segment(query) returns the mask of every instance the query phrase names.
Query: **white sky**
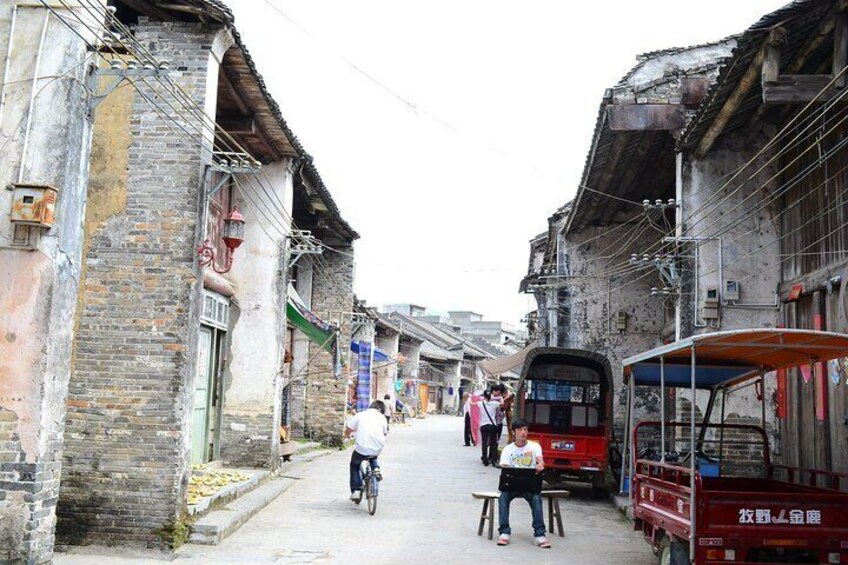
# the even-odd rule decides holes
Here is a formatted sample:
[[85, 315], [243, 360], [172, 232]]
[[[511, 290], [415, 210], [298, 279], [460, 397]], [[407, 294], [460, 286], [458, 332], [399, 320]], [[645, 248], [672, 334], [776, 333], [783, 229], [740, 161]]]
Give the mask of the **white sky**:
[[[597, 2], [474, 0], [226, 0], [235, 13], [236, 25], [288, 123], [310, 153], [344, 217], [362, 236], [356, 244], [356, 293], [371, 305], [412, 302], [436, 311], [473, 310], [490, 319], [515, 323], [536, 305], [529, 295], [517, 294], [519, 282], [526, 272], [530, 238], [546, 229], [548, 216], [572, 197], [579, 182], [604, 89], [613, 86], [643, 52], [712, 41], [743, 31], [765, 14], [787, 3], [783, 0], [666, 0]], [[388, 88], [382, 88], [349, 66], [348, 61]], [[270, 7], [276, 5], [290, 20]]]

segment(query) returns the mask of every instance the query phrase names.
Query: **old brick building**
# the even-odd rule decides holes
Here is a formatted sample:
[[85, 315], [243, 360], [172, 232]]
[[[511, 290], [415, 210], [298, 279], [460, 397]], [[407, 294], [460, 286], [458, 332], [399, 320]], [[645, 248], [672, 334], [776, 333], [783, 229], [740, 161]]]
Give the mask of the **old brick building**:
[[332, 445], [341, 445], [349, 374], [357, 369], [347, 361], [354, 309], [353, 279], [354, 275], [353, 243], [359, 236], [344, 219], [312, 162], [307, 160], [295, 179], [293, 210], [293, 220], [298, 229], [308, 234], [304, 240], [297, 243], [306, 251], [297, 261], [289, 266], [294, 286], [304, 304], [318, 318], [332, 326], [334, 334], [329, 343], [324, 339], [310, 339], [307, 334], [291, 324], [289, 341], [293, 359], [286, 395], [290, 400], [290, 423], [296, 436], [311, 438]]
[[[176, 2], [116, 1], [113, 10], [88, 2], [68, 11], [29, 6], [1, 14], [0, 31], [17, 30], [10, 74], [59, 76], [33, 97], [29, 89], [9, 93], [8, 119], [24, 124], [28, 99], [38, 104], [31, 127], [10, 146], [17, 156], [0, 166], [8, 180], [59, 188], [54, 227], [2, 225], [4, 240], [20, 241], [19, 249], [8, 248], [9, 287], [24, 290], [19, 304], [4, 308], [0, 403], [0, 560], [47, 561], [52, 553], [54, 530], [62, 543], [96, 543], [170, 547], [185, 536], [186, 494], [191, 464], [218, 460], [225, 465], [274, 470], [279, 464], [278, 445], [286, 361], [286, 314], [289, 250], [298, 238], [292, 219], [306, 203], [311, 209], [299, 229], [312, 229], [340, 251], [322, 259], [311, 298], [318, 312], [349, 313], [353, 272], [351, 243], [356, 235], [342, 219], [309, 156], [286, 125], [235, 28], [228, 8], [215, 0], [181, 0]], [[98, 69], [96, 96], [75, 88], [85, 83], [89, 59]], [[317, 429], [326, 418], [341, 427], [334, 408], [323, 410], [318, 402], [312, 416]], [[330, 395], [334, 363], [316, 355], [330, 375], [314, 396]], [[64, 102], [66, 112], [48, 112], [58, 99]], [[27, 143], [40, 159], [25, 159]], [[43, 53], [36, 62], [22, 54]]]

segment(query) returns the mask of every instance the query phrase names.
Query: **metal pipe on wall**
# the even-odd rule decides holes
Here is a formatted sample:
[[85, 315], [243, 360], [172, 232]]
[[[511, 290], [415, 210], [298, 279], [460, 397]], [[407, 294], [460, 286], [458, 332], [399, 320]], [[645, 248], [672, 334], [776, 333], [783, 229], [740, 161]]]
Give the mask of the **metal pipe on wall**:
[[0, 131], [2, 131], [2, 119], [5, 106], [6, 95], [6, 91], [8, 83], [13, 47], [13, 43], [15, 31], [17, 15], [18, 5], [14, 5], [12, 13], [10, 23], [9, 37], [4, 66], [3, 81], [2, 87], [0, 87]]
[[34, 108], [37, 91], [38, 80], [40, 65], [50, 17], [50, 12], [45, 13], [45, 17], [36, 58], [33, 74], [32, 87], [23, 142], [21, 157], [17, 182], [21, 183], [23, 180], [24, 169], [29, 145], [29, 139], [31, 131], [32, 119], [34, 112]]
[[660, 417], [661, 427], [661, 462], [665, 463], [666, 448], [665, 445], [666, 438], [665, 411], [665, 384], [664, 361], [664, 355], [660, 355], [660, 401], [661, 413]]
[[696, 510], [695, 501], [695, 492], [696, 482], [695, 478], [696, 468], [695, 435], [696, 393], [696, 350], [693, 344], [690, 349], [691, 353], [691, 395], [692, 395], [690, 407], [691, 410], [690, 419], [690, 525], [689, 548], [690, 561], [694, 562], [695, 556], [695, 545], [696, 533], [695, 514]]

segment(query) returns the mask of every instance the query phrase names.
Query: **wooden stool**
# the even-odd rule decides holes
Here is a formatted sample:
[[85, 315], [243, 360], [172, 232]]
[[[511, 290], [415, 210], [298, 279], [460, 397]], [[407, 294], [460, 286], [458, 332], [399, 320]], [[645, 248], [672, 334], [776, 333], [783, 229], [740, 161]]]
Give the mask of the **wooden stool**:
[[564, 490], [550, 490], [541, 492], [541, 496], [548, 499], [548, 520], [550, 533], [554, 534], [554, 526], [556, 525], [559, 537], [564, 537], [564, 532], [562, 522], [561, 510], [558, 500], [568, 498], [571, 492]]
[[472, 497], [476, 499], [480, 499], [484, 500], [478, 528], [478, 536], [482, 535], [485, 523], [488, 519], [488, 539], [493, 540], [494, 524], [494, 508], [500, 495], [500, 492], [472, 492]]

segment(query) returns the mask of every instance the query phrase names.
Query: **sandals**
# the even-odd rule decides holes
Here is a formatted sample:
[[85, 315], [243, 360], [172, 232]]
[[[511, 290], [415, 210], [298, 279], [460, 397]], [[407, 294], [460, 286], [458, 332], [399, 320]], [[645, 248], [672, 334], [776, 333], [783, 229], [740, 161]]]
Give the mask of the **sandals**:
[[501, 546], [505, 546], [509, 544], [510, 540], [510, 535], [508, 534], [500, 534], [497, 541], [497, 545]]
[[551, 548], [551, 543], [548, 541], [546, 537], [537, 537], [534, 541], [535, 545], [541, 548]]

